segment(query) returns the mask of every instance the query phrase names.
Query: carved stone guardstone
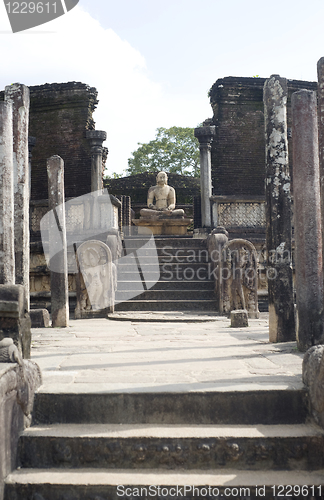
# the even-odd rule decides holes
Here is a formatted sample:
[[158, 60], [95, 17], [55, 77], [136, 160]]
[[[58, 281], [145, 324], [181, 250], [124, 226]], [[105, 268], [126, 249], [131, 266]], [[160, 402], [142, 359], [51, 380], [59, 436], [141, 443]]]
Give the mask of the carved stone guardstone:
[[115, 264], [112, 261], [112, 254], [110, 249], [105, 243], [95, 240], [90, 240], [81, 244], [77, 249], [77, 262], [79, 270], [78, 279], [76, 280], [77, 288], [77, 305], [75, 311], [75, 319], [94, 317], [105, 317], [107, 313], [114, 311], [115, 293], [117, 286], [117, 272]]
[[225, 244], [223, 249], [220, 273], [220, 313], [228, 315], [234, 310], [247, 310], [249, 318], [259, 318], [257, 287], [258, 281], [257, 254], [254, 245], [247, 240], [239, 239], [234, 239]]
[[[0, 362], [0, 427], [1, 431], [0, 448], [0, 498], [3, 499], [4, 481], [5, 477], [16, 467], [17, 460], [18, 440], [25, 427], [30, 426], [35, 393], [41, 384], [41, 373], [37, 364], [29, 360], [25, 360], [18, 364], [16, 358], [9, 361]], [[12, 344], [7, 347], [17, 353], [17, 348]], [[9, 342], [13, 339], [4, 339], [5, 343]]]
[[0, 340], [7, 338], [11, 338], [18, 349], [23, 358], [30, 358], [31, 336], [30, 325], [30, 317], [28, 311], [28, 305], [25, 292], [25, 289], [23, 285], [0, 285]]
[[304, 383], [308, 389], [309, 393], [309, 410], [317, 424], [324, 428], [324, 345], [318, 345], [310, 348], [306, 353], [303, 360], [302, 374]]

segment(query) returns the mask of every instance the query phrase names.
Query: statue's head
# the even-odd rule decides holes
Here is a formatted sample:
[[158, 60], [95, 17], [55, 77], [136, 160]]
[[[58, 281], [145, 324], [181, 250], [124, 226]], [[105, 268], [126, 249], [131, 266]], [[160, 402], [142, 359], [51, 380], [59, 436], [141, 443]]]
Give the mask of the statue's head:
[[163, 171], [162, 171], [158, 173], [156, 179], [157, 184], [167, 184], [168, 178], [167, 173]]

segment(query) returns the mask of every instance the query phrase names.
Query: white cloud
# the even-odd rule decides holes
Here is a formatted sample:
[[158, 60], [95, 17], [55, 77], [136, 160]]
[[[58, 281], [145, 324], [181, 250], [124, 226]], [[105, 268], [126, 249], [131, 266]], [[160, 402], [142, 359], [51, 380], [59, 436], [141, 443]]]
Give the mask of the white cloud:
[[145, 142], [154, 138], [156, 128], [160, 126], [193, 126], [210, 114], [206, 96], [206, 112], [201, 107], [201, 102], [187, 96], [172, 98], [165, 93], [161, 85], [149, 79], [144, 57], [126, 41], [122, 40], [117, 34], [110, 29], [106, 30], [84, 10], [78, 6], [65, 15], [44, 25], [25, 32], [12, 34], [3, 4], [0, 10], [0, 30], [1, 66], [0, 87], [16, 82], [23, 83], [30, 86], [56, 82], [81, 81], [97, 88], [98, 92], [99, 104], [94, 116], [97, 130], [107, 130], [108, 137], [105, 144], [109, 150], [107, 166], [110, 172], [124, 170], [127, 166], [127, 159], [137, 146], [137, 142]]

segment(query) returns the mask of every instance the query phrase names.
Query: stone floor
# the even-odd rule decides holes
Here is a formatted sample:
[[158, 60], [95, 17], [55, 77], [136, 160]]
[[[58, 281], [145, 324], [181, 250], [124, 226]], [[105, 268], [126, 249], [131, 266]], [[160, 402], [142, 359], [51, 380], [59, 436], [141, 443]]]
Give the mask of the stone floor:
[[229, 319], [210, 315], [206, 318], [180, 313], [154, 314], [154, 322], [148, 313], [125, 313], [123, 322], [109, 319], [71, 320], [68, 328], [33, 329], [32, 338], [32, 359], [39, 364], [43, 375], [43, 384], [41, 391], [61, 392], [128, 391], [207, 391], [287, 389], [300, 389], [302, 385], [301, 373], [303, 353], [298, 352], [295, 342], [272, 344], [268, 343], [268, 314], [262, 313], [260, 319], [249, 320], [249, 328], [231, 328]]

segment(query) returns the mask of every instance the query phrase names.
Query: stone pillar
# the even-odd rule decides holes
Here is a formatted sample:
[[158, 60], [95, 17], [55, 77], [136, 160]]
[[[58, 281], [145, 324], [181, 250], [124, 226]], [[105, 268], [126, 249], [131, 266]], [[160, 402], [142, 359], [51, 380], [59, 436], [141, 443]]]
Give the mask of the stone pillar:
[[14, 241], [14, 219], [13, 160], [13, 129], [12, 104], [8, 102], [0, 102], [0, 201], [0, 284], [15, 284], [15, 264]]
[[196, 138], [199, 140], [200, 152], [200, 172], [201, 194], [201, 211], [202, 219], [201, 221], [202, 227], [210, 228], [212, 227], [211, 206], [210, 198], [212, 194], [211, 167], [211, 144], [215, 135], [215, 126], [203, 126], [195, 129], [194, 133]]
[[266, 231], [267, 265], [269, 308], [269, 342], [283, 342], [295, 340], [295, 330], [294, 311], [291, 243], [292, 233], [291, 225], [292, 219], [292, 213], [287, 134], [287, 114], [286, 110], [288, 93], [287, 80], [277, 75], [273, 75], [264, 83], [264, 102], [266, 157]]
[[14, 227], [15, 249], [15, 282], [24, 286], [25, 290], [28, 307], [30, 302], [29, 293], [30, 242], [29, 235], [29, 211], [30, 189], [29, 161], [28, 146], [29, 111], [30, 99], [29, 88], [24, 85], [18, 83], [5, 87], [5, 101], [12, 103], [13, 113], [13, 161], [14, 183]]
[[[319, 128], [318, 132], [319, 144], [319, 154], [320, 176], [321, 202], [321, 208], [322, 228], [324, 228], [324, 56], [317, 62], [318, 84], [317, 90], [318, 108], [318, 124]], [[324, 254], [324, 235], [322, 230], [322, 250]], [[324, 261], [324, 255], [323, 256], [323, 263]]]
[[323, 281], [322, 258], [322, 236], [319, 163], [318, 146], [317, 101], [316, 93], [308, 90], [301, 90], [292, 94], [292, 113], [293, 125], [292, 129], [293, 151], [293, 181], [295, 228], [295, 269], [297, 316], [297, 342], [299, 350], [304, 351], [316, 344], [324, 344], [323, 323]]
[[103, 189], [103, 183], [102, 176], [103, 178], [102, 166], [102, 162], [103, 148], [102, 143], [106, 140], [107, 136], [106, 132], [102, 131], [92, 130], [86, 131], [86, 138], [89, 140], [91, 148], [91, 191], [97, 191]]
[[[49, 249], [58, 248], [63, 249], [51, 258], [50, 262], [51, 288], [51, 305], [52, 327], [64, 327], [68, 326], [69, 314], [68, 291], [68, 277], [67, 254], [66, 228], [65, 217], [64, 177], [64, 161], [58, 156], [53, 156], [47, 160], [48, 189], [49, 210], [53, 210], [57, 226], [53, 232], [49, 227]], [[61, 241], [55, 241], [58, 234]]]
[[131, 231], [130, 227], [131, 227], [132, 222], [131, 209], [131, 197], [129, 196], [121, 196], [121, 200], [122, 206], [121, 205], [122, 217], [122, 229], [123, 233], [127, 236], [130, 235]]
[[35, 148], [36, 142], [36, 138], [31, 136], [29, 137], [28, 138], [28, 146], [29, 156], [28, 154], [29, 160], [29, 180], [30, 198], [31, 196], [31, 175], [32, 165], [31, 167], [32, 153], [34, 146]]

